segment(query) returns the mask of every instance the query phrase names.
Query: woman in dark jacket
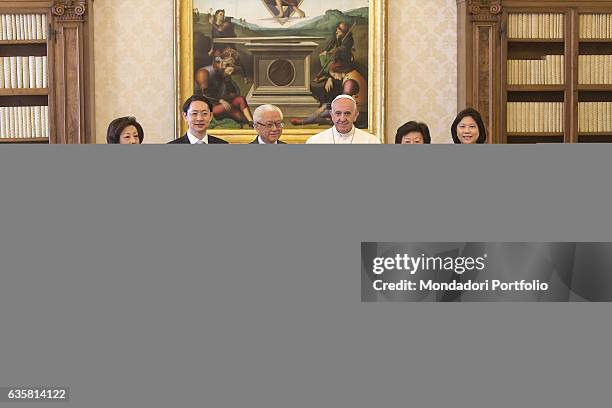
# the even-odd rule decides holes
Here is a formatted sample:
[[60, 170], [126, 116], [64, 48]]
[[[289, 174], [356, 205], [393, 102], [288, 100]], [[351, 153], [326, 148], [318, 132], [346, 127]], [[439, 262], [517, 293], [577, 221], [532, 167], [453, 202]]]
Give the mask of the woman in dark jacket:
[[455, 144], [484, 144], [487, 138], [485, 125], [479, 112], [472, 108], [467, 108], [459, 113], [455, 119], [451, 127], [451, 132], [453, 140]]

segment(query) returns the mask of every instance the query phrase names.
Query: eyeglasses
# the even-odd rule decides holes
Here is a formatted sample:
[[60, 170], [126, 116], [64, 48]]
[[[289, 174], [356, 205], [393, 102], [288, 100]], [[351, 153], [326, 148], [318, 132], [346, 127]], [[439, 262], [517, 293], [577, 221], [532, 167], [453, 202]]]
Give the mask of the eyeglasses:
[[197, 118], [198, 116], [206, 118], [212, 114], [208, 111], [190, 111], [189, 114], [189, 116], [193, 118]]
[[285, 124], [282, 122], [271, 122], [265, 123], [255, 122], [255, 123], [268, 129], [269, 130], [271, 130], [275, 128], [281, 129], [284, 128]]

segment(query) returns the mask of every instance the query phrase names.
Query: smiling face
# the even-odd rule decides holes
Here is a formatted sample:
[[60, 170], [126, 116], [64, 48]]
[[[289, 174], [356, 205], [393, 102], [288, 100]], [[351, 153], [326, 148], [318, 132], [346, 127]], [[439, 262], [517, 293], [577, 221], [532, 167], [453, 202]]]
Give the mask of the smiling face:
[[282, 135], [283, 127], [281, 115], [275, 111], [265, 111], [261, 116], [255, 124], [255, 128], [258, 134], [261, 138], [266, 144], [275, 144]]
[[131, 125], [130, 125], [126, 127], [125, 127], [121, 133], [119, 137], [119, 144], [140, 144], [140, 140], [139, 137], [138, 132], [135, 126]]
[[457, 136], [461, 144], [475, 144], [477, 141], [480, 135], [479, 129], [476, 121], [470, 116], [465, 116], [457, 126]]
[[353, 129], [353, 125], [357, 118], [359, 113], [357, 110], [356, 104], [350, 99], [338, 99], [332, 106], [332, 110], [331, 114], [332, 120], [338, 132], [344, 134], [349, 133]]
[[193, 101], [191, 104], [187, 113], [183, 113], [183, 115], [188, 124], [190, 132], [196, 137], [200, 139], [204, 138], [209, 125], [212, 119], [212, 115], [207, 104], [202, 101]]

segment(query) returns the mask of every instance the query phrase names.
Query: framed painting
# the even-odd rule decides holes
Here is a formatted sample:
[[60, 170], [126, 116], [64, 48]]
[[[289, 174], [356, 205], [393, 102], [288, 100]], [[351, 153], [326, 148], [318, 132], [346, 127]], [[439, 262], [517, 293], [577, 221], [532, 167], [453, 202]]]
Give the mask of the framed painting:
[[289, 143], [302, 143], [309, 137], [332, 125], [329, 113], [330, 101], [339, 94], [350, 94], [356, 99], [360, 113], [356, 125], [384, 139], [385, 132], [386, 0], [337, 0], [332, 3], [324, 0], [175, 0], [176, 66], [176, 130], [181, 134], [187, 130], [181, 115], [182, 102], [194, 94], [202, 94], [212, 100], [214, 117], [209, 133], [233, 143], [247, 143], [253, 139], [252, 116], [254, 109], [264, 104], [274, 104], [283, 111], [285, 125], [282, 140]]

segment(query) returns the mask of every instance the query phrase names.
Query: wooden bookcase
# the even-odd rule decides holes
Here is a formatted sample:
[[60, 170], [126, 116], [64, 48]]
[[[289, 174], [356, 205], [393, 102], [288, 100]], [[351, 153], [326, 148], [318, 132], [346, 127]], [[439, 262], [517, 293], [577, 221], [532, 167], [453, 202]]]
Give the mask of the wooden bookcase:
[[[577, 106], [573, 106], [573, 114], [578, 117], [574, 124], [573, 134], [577, 134], [577, 143], [592, 143], [603, 142], [612, 143], [612, 3], [608, 1], [606, 7], [583, 6], [576, 9], [573, 16], [577, 29], [577, 34], [573, 39], [572, 48], [578, 56], [574, 61], [577, 67], [572, 78], [575, 85], [575, 91], [577, 95]], [[604, 105], [607, 111], [603, 118], [598, 118], [599, 126], [588, 130], [580, 113], [581, 105], [596, 103]], [[609, 60], [607, 64], [589, 64], [592, 68], [587, 70], [593, 75], [587, 75], [583, 73], [585, 67], [580, 63], [580, 59], [593, 57]], [[607, 30], [600, 30], [597, 36], [588, 35], [586, 28], [606, 25]], [[585, 24], [589, 16], [605, 16], [598, 21], [591, 20], [590, 24]]]
[[[31, 130], [29, 135], [17, 135], [11, 138], [0, 134], [0, 143], [30, 143], [73, 144], [90, 142], [91, 116], [91, 92], [89, 88], [91, 75], [88, 14], [90, 1], [80, 1], [59, 0], [51, 1], [12, 1], [0, 0], [0, 15], [20, 15], [24, 16], [45, 15], [46, 23], [44, 27], [45, 39], [10, 39], [0, 40], [0, 57], [46, 57], [46, 86], [27, 88], [5, 87], [0, 89], [0, 107], [11, 107], [17, 109], [24, 107], [44, 107], [48, 110], [46, 124], [48, 137], [40, 137], [40, 131]], [[33, 108], [25, 108], [22, 112], [32, 112]], [[5, 73], [0, 71], [0, 76], [4, 77]]]
[[[612, 143], [612, 117], [604, 116], [611, 124], [600, 123], [597, 131], [586, 131], [587, 127], [579, 123], [581, 113], [587, 106], [585, 102], [612, 103], [612, 77], [608, 83], [583, 84], [579, 80], [580, 59], [586, 55], [612, 55], [612, 32], [609, 38], [586, 38], [580, 35], [585, 22], [581, 16], [596, 14], [608, 14], [612, 20], [612, 1], [519, 0], [458, 0], [459, 21], [458, 26], [458, 110], [471, 105], [481, 112], [488, 126], [490, 143]], [[563, 57], [561, 77], [556, 70], [552, 83], [549, 75], [529, 78], [525, 76], [517, 78], [516, 65], [509, 65], [508, 60], [521, 61], [517, 64], [535, 64], [548, 56]], [[559, 15], [563, 26], [551, 25], [551, 30], [541, 29], [541, 22], [549, 22], [552, 15]], [[563, 117], [556, 120], [554, 115], [546, 115], [554, 104], [562, 113]], [[602, 64], [595, 69], [603, 79], [604, 69]], [[612, 105], [600, 106], [600, 117]], [[541, 120], [533, 119], [539, 112]], [[515, 126], [524, 121], [527, 126]], [[535, 27], [533, 35], [528, 31]]]

